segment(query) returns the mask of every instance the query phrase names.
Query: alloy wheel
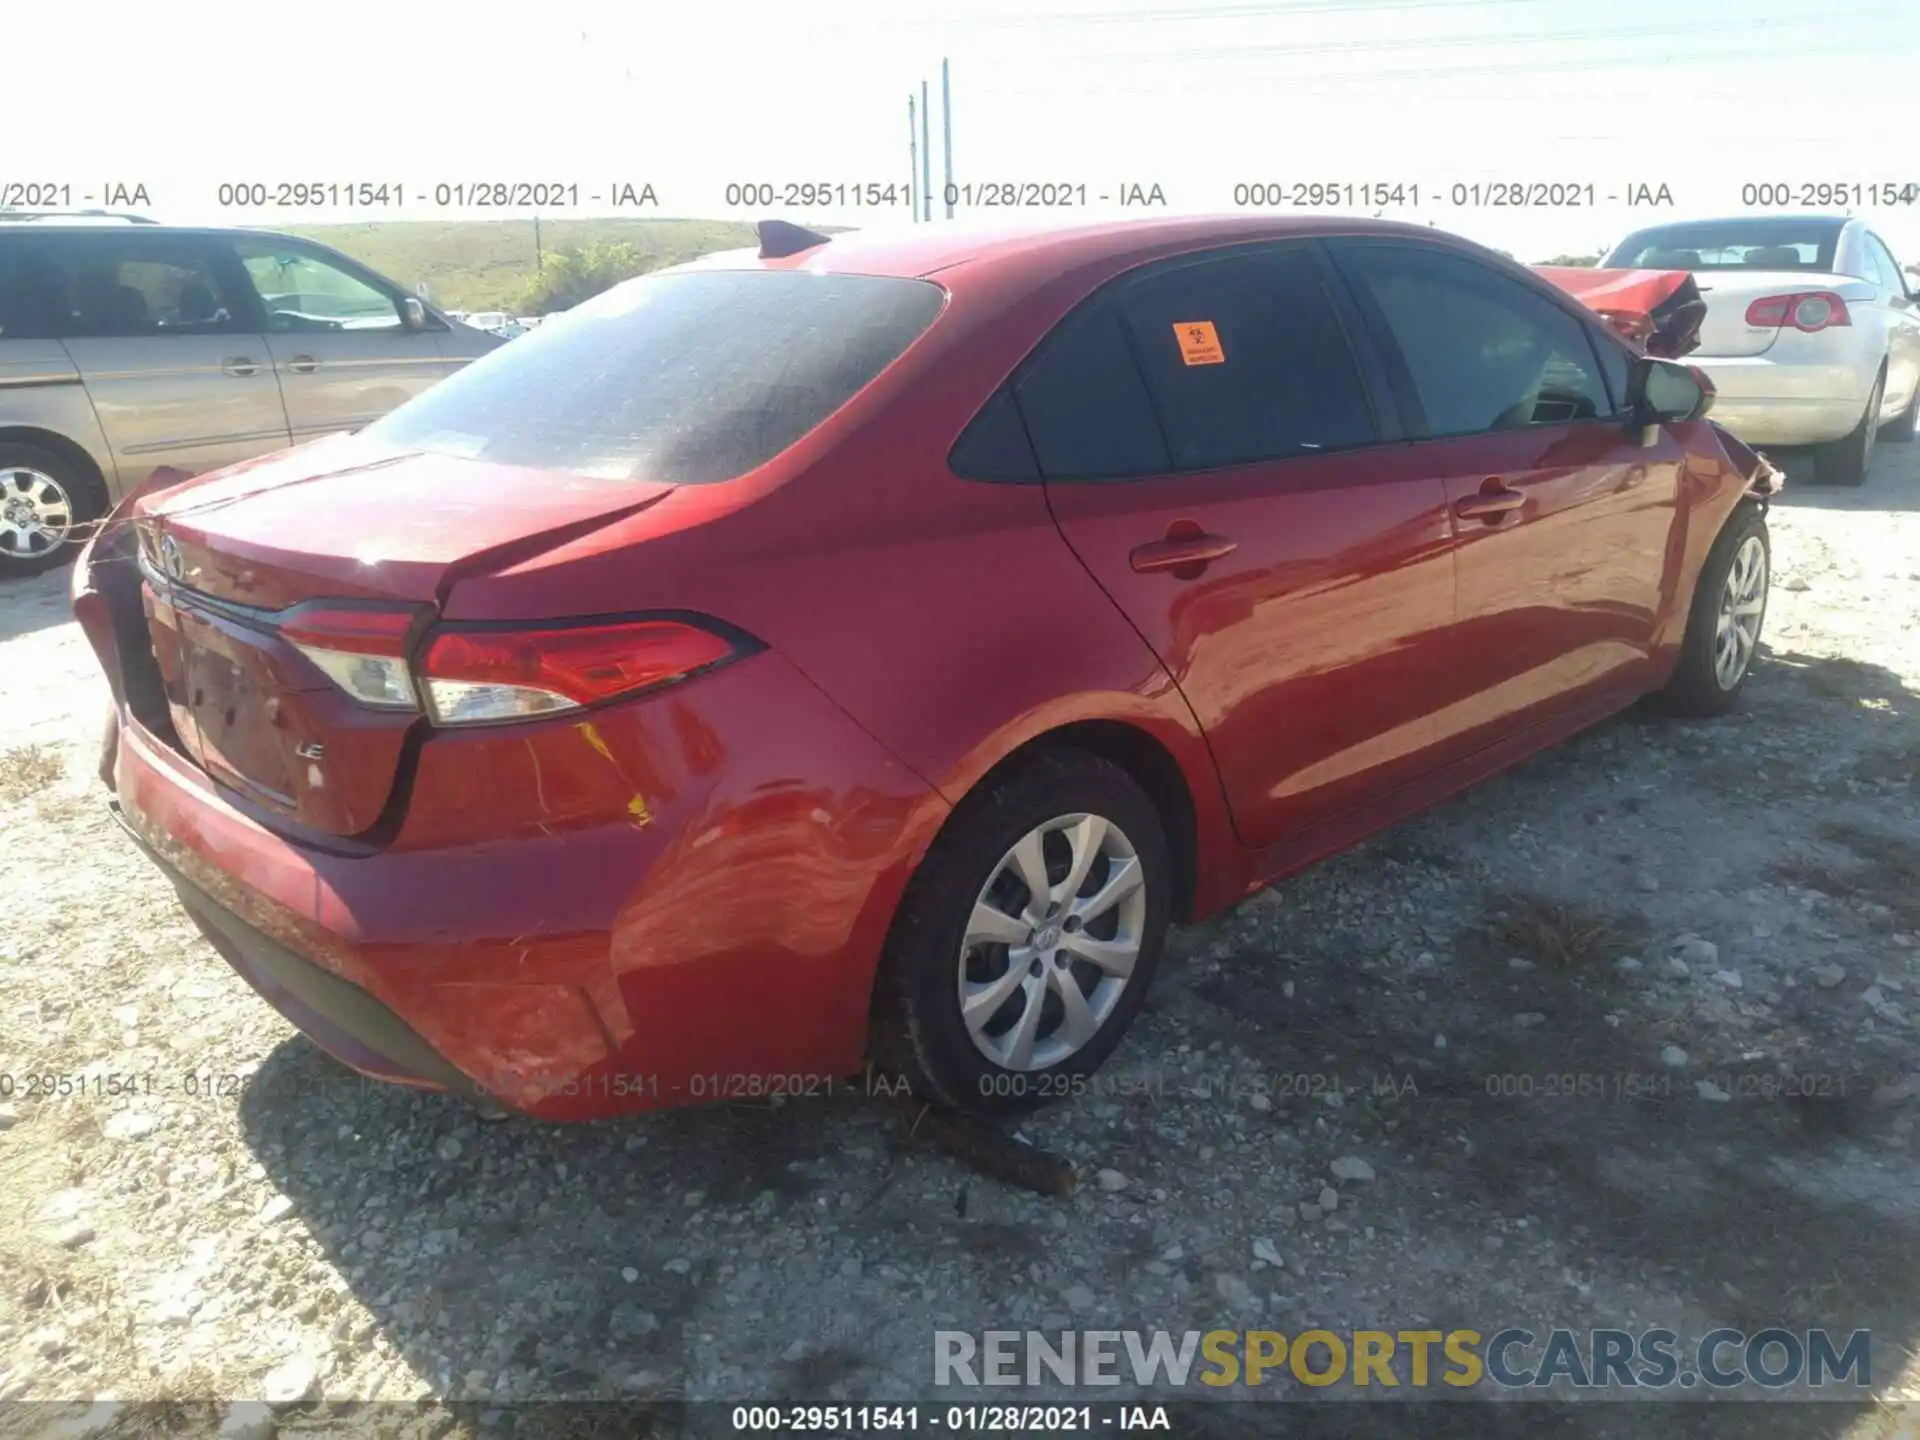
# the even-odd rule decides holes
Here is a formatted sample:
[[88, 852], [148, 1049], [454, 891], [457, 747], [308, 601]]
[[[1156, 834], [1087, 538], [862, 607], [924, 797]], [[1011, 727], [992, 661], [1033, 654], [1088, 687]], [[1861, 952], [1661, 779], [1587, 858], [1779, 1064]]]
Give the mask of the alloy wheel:
[[1717, 620], [1713, 663], [1716, 681], [1723, 690], [1731, 691], [1745, 674], [1758, 640], [1767, 596], [1768, 564], [1766, 549], [1759, 535], [1748, 535], [1736, 550], [1723, 589]]
[[15, 559], [38, 559], [65, 541], [73, 528], [73, 504], [65, 488], [49, 474], [29, 467], [16, 466], [0, 469], [0, 557]]
[[962, 1019], [975, 1047], [995, 1065], [1014, 1071], [1040, 1070], [1059, 1064], [1085, 1047], [1101, 1030], [1121, 1000], [1141, 953], [1147, 909], [1145, 877], [1136, 847], [1117, 824], [1095, 814], [1069, 814], [1050, 819], [1027, 832], [993, 868], [973, 907], [958, 959], [958, 996]]

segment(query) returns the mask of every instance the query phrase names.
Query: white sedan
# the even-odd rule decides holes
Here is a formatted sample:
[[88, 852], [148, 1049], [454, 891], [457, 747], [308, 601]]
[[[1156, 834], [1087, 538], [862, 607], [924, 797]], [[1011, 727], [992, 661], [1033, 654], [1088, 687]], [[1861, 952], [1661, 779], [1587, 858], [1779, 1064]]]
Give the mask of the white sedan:
[[1853, 486], [1864, 481], [1876, 439], [1912, 440], [1920, 404], [1920, 307], [1888, 245], [1861, 220], [1842, 217], [1768, 215], [1677, 223], [1644, 229], [1627, 237], [1599, 262], [1603, 269], [1690, 270], [1708, 306], [1697, 350], [1686, 358], [1706, 371], [1717, 389], [1713, 418], [1751, 445], [1817, 446], [1821, 478]]

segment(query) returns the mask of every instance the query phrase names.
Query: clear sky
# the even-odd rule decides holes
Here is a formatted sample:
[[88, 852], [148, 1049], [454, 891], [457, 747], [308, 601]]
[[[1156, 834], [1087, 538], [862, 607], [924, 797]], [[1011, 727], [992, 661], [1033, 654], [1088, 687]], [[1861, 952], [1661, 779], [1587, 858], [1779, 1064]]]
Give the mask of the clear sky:
[[[357, 218], [343, 210], [223, 207], [221, 184], [362, 181], [403, 186], [409, 205], [358, 219], [484, 214], [436, 206], [436, 186], [500, 180], [578, 185], [577, 214], [609, 213], [614, 184], [652, 184], [663, 215], [908, 224], [908, 213], [728, 205], [728, 184], [906, 182], [909, 93], [932, 83], [935, 187], [940, 186], [939, 60], [952, 59], [956, 181], [1085, 184], [1090, 198], [1157, 183], [1174, 211], [1228, 212], [1242, 182], [1371, 182], [1408, 186], [1394, 217], [1435, 222], [1530, 259], [1595, 248], [1652, 219], [1740, 212], [1746, 185], [1782, 186], [1787, 209], [1848, 207], [1799, 203], [1801, 184], [1920, 183], [1920, 14], [1911, 0], [1612, 0], [1105, 0], [788, 0], [788, 4], [562, 0], [483, 6], [409, 0], [137, 6], [73, 0], [17, 6], [8, 22], [8, 133], [0, 141], [0, 182], [56, 181], [99, 204], [110, 181], [146, 184], [152, 214], [168, 220], [291, 223]], [[1593, 206], [1510, 208], [1471, 203], [1494, 180], [1595, 187]], [[1909, 205], [1872, 210], [1903, 262], [1920, 262], [1920, 187]], [[1673, 209], [1624, 209], [1632, 185], [1669, 187]]]

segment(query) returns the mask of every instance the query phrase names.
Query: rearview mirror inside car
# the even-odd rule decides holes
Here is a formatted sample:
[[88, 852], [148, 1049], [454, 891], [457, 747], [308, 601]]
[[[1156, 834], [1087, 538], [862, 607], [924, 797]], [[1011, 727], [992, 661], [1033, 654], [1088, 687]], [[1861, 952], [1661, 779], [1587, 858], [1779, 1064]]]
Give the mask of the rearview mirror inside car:
[[401, 313], [404, 325], [410, 331], [421, 331], [427, 327], [427, 316], [423, 303], [415, 297], [408, 296], [401, 299]]
[[1715, 394], [1711, 380], [1697, 368], [1666, 360], [1644, 357], [1636, 361], [1630, 384], [1630, 398], [1633, 423], [1644, 430], [1650, 430], [1662, 424], [1700, 419], [1711, 409]]

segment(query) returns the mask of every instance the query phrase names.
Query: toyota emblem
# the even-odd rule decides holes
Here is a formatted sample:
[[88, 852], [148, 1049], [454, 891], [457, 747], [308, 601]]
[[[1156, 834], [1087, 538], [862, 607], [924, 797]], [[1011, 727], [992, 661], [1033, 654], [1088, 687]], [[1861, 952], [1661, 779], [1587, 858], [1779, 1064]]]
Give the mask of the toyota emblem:
[[162, 570], [170, 577], [177, 580], [183, 578], [184, 570], [184, 563], [179, 542], [173, 537], [169, 535], [162, 538], [159, 547]]

